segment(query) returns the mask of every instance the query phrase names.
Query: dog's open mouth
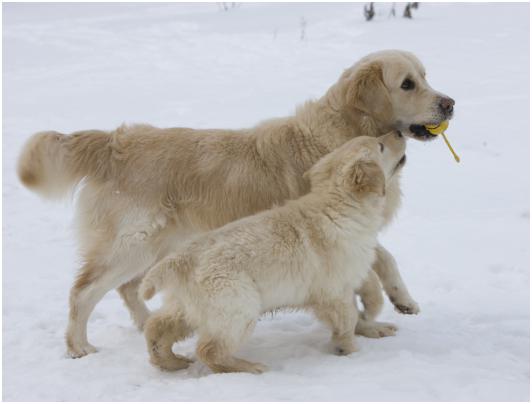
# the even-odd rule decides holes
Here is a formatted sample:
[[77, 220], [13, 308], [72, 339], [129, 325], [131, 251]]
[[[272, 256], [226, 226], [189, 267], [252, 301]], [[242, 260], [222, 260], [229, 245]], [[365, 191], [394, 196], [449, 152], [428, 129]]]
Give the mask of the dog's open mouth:
[[432, 134], [426, 129], [424, 125], [419, 125], [412, 124], [409, 128], [410, 132], [414, 135], [415, 138], [419, 140], [426, 141], [435, 139], [438, 136]]

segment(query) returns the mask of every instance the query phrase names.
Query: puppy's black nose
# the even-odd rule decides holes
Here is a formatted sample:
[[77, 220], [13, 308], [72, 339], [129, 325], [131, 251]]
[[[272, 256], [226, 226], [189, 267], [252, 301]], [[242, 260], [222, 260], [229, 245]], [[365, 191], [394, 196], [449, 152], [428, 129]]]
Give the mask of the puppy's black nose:
[[455, 102], [452, 98], [446, 97], [442, 97], [439, 105], [441, 109], [446, 115], [450, 115], [453, 111]]

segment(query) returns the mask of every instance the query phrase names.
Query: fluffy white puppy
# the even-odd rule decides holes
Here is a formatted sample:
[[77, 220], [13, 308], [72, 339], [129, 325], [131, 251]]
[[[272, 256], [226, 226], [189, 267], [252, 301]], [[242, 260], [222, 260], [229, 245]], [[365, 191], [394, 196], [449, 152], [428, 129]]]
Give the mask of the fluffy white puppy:
[[141, 284], [140, 292], [145, 299], [151, 298], [157, 291], [165, 291], [164, 306], [147, 320], [145, 331], [151, 362], [166, 370], [186, 368], [191, 360], [174, 354], [171, 349], [173, 343], [187, 337], [194, 331], [198, 332], [197, 356], [215, 372], [262, 372], [266, 367], [232, 356], [251, 330], [262, 313], [286, 307], [310, 309], [331, 328], [333, 343], [338, 354], [348, 354], [355, 351], [354, 334], [359, 312], [353, 302], [353, 291], [361, 286], [370, 271], [376, 255], [377, 235], [384, 219], [386, 185], [405, 161], [405, 140], [397, 130], [380, 138], [359, 137], [346, 143], [320, 160], [306, 173], [311, 183], [311, 192], [284, 205], [231, 223], [200, 236], [157, 263], [148, 273]]

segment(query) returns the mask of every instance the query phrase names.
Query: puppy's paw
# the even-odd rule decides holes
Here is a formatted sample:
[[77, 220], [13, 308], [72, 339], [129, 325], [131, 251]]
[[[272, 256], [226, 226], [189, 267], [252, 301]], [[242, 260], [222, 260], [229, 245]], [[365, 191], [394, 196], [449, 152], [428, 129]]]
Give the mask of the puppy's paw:
[[348, 355], [354, 352], [356, 352], [359, 350], [355, 347], [348, 348], [344, 347], [340, 347], [338, 346], [334, 348], [334, 354], [339, 356], [343, 356]]
[[341, 340], [335, 340], [333, 337], [334, 354], [342, 356], [351, 354], [351, 353], [359, 351], [358, 350], [357, 344], [356, 346], [353, 336], [349, 338], [344, 338]]
[[397, 330], [397, 328], [394, 324], [381, 322], [371, 321], [358, 321], [356, 328], [355, 333], [369, 338], [379, 338], [391, 336], [394, 336]]
[[151, 363], [159, 368], [164, 371], [175, 371], [184, 369], [188, 368], [190, 364], [194, 362], [194, 361], [190, 359], [180, 355], [171, 356], [162, 358], [151, 358]]
[[224, 363], [208, 363], [208, 366], [216, 373], [225, 373], [242, 372], [256, 374], [261, 374], [269, 369], [265, 364], [251, 362], [237, 358], [232, 358]]
[[409, 301], [403, 302], [393, 301], [394, 306], [396, 311], [402, 314], [406, 314], [410, 315], [417, 314], [420, 312], [419, 306], [415, 301], [411, 300]]
[[338, 347], [334, 347], [334, 354], [336, 355], [343, 356], [348, 355], [352, 353], [357, 351], [357, 349], [346, 349], [343, 347], [342, 347], [336, 346]]

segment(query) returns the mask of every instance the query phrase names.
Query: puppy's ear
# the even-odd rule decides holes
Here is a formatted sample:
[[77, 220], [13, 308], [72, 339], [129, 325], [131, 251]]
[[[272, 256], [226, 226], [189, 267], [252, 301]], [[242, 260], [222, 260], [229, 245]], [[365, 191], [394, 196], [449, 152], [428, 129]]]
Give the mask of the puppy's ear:
[[374, 193], [380, 196], [385, 196], [385, 175], [379, 165], [372, 161], [358, 161], [352, 166], [351, 173], [351, 177], [350, 181], [355, 193], [360, 194]]
[[375, 62], [361, 67], [354, 72], [349, 79], [348, 88], [346, 94], [348, 104], [352, 105], [356, 108], [373, 117], [375, 117], [384, 122], [388, 121], [392, 118], [393, 110], [391, 101], [388, 90], [384, 84], [382, 66]]

